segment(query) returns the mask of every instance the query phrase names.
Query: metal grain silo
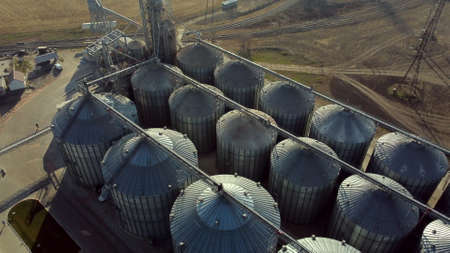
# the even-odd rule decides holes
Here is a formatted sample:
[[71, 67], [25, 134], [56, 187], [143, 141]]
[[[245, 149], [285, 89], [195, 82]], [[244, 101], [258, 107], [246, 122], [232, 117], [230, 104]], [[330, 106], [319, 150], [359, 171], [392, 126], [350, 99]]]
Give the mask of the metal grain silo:
[[426, 226], [423, 232], [420, 243], [420, 253], [446, 253], [450, 252], [450, 225], [445, 223], [440, 220], [435, 220]]
[[[145, 127], [158, 127], [169, 126], [170, 122], [170, 113], [168, 101], [170, 94], [177, 88], [183, 86], [183, 81], [177, 78], [163, 67], [161, 63], [151, 63], [137, 69], [132, 75], [131, 80], [133, 91], [139, 114], [140, 121], [142, 122]], [[180, 72], [182, 72], [176, 66], [165, 65], [171, 67]]]
[[[124, 137], [108, 150], [101, 165], [106, 187], [110, 190], [113, 201], [119, 212], [121, 224], [124, 230], [139, 237], [161, 240], [169, 237], [169, 215], [171, 207], [180, 190], [192, 182], [193, 176], [183, 164], [169, 155], [167, 151], [163, 150], [143, 137], [133, 133]], [[161, 144], [181, 155], [192, 163], [198, 166], [197, 150], [192, 142], [180, 133], [172, 130], [154, 128], [146, 130], [148, 134]]]
[[195, 79], [200, 82], [209, 84], [214, 85], [214, 71], [217, 65], [221, 64], [223, 61], [223, 55], [217, 51], [202, 44], [194, 43], [183, 48], [178, 52], [177, 57], [177, 64], [185, 74]]
[[[269, 178], [269, 189], [275, 199], [278, 203], [283, 220], [297, 224], [303, 224], [312, 222], [326, 205], [334, 199], [333, 193], [340, 170], [339, 164], [330, 161], [320, 156], [313, 150], [304, 147], [290, 139], [286, 139], [275, 146], [271, 154], [271, 166]], [[337, 157], [336, 153], [326, 145], [318, 141], [308, 138], [302, 137], [301, 140], [331, 155]]]
[[311, 121], [310, 137], [318, 140], [330, 146], [338, 155], [341, 159], [355, 166], [359, 166], [362, 161], [376, 130], [376, 126], [373, 121], [342, 107], [338, 105], [333, 104], [321, 107], [313, 113]]
[[398, 182], [408, 190], [415, 198], [426, 201], [430, 196], [442, 178], [446, 174], [448, 167], [448, 162], [443, 152], [420, 143], [399, 133], [389, 133], [384, 135], [377, 140], [372, 158], [369, 165], [368, 171], [388, 176]]
[[133, 40], [127, 44], [128, 49], [128, 53], [133, 57], [141, 60], [145, 58], [145, 46], [143, 42], [138, 40]]
[[441, 197], [436, 208], [441, 212], [447, 216], [450, 217], [450, 186], [447, 186], [446, 190], [445, 191]]
[[297, 85], [284, 81], [278, 81], [267, 84], [263, 87], [259, 95], [258, 104], [258, 109], [268, 114], [273, 117], [279, 126], [298, 136], [304, 135], [308, 121], [313, 110], [314, 106], [314, 95], [311, 90], [307, 90]]
[[[244, 113], [237, 110], [233, 110], [223, 115], [217, 123], [216, 132], [217, 130], [217, 167], [229, 173], [236, 173], [242, 176], [255, 180], [260, 181], [267, 175], [270, 158], [270, 153], [277, 140], [277, 132], [273, 129], [268, 127], [264, 123], [249, 116]], [[276, 124], [274, 120], [268, 115], [262, 112], [252, 109], [251, 111], [269, 120], [272, 124]]]
[[[194, 142], [198, 150], [203, 153], [214, 150], [216, 143], [216, 124], [218, 120], [224, 112], [225, 108], [224, 103], [220, 101], [216, 98], [191, 85], [186, 85], [176, 90], [170, 95], [169, 104], [172, 127], [177, 130], [188, 135], [190, 139]], [[223, 94], [219, 89], [209, 85], [205, 85], [209, 88], [221, 94]]]
[[[199, 180], [188, 187], [177, 199], [172, 208], [170, 226], [174, 251], [186, 253], [226, 253], [231, 252], [235, 253], [254, 252], [262, 253], [267, 252], [274, 252], [277, 244], [277, 233], [269, 227], [244, 209], [231, 202], [220, 193], [213, 190], [205, 181]], [[276, 204], [268, 192], [259, 184], [243, 177], [231, 175], [217, 175], [212, 178], [223, 185], [224, 190], [277, 226], [280, 227], [280, 215]]]
[[[313, 253], [359, 253], [361, 252], [348, 244], [344, 241], [339, 241], [329, 238], [321, 237], [317, 237], [313, 235], [312, 237], [305, 238], [297, 240], [299, 244], [308, 250]], [[305, 251], [298, 251], [293, 245], [289, 244], [283, 246], [277, 253], [300, 253]]]
[[[418, 222], [419, 216], [419, 212], [418, 208], [398, 198], [356, 175], [352, 175], [343, 181], [339, 188], [335, 206], [333, 212], [330, 227], [330, 235], [339, 240], [344, 240], [363, 252], [397, 252], [397, 248], [404, 238], [414, 229]], [[409, 196], [412, 196], [402, 185], [389, 178], [381, 175], [369, 173], [369, 175], [380, 182]]]
[[264, 72], [251, 67], [249, 65], [239, 61], [228, 61], [217, 67], [214, 73], [215, 86], [224, 92], [226, 96], [232, 99], [240, 104], [249, 108], [256, 108], [256, 98], [259, 91], [264, 84]]
[[[100, 163], [107, 149], [111, 146], [112, 142], [119, 139], [130, 131], [120, 122], [116, 118], [106, 111], [104, 107], [93, 101], [89, 94], [69, 101], [62, 105], [58, 110], [52, 121], [52, 129], [55, 139], [59, 142], [66, 165], [69, 173], [72, 177], [86, 186], [98, 186], [103, 184], [103, 178]], [[96, 94], [102, 100], [110, 105], [136, 123], [138, 123], [136, 107], [133, 102], [123, 96], [109, 93]]]

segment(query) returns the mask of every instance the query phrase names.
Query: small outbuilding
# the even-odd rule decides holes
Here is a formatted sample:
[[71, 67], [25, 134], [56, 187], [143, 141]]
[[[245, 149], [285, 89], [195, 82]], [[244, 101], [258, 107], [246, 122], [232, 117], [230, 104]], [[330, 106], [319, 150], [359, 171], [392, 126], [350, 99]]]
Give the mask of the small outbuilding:
[[9, 90], [12, 91], [24, 89], [26, 88], [26, 77], [24, 73], [17, 71], [12, 71], [10, 81], [8, 85], [9, 86]]

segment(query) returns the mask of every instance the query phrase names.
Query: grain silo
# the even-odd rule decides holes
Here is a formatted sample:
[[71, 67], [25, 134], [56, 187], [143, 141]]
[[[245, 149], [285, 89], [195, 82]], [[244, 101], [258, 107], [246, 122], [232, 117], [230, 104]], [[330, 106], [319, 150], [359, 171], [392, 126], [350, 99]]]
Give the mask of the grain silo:
[[174, 64], [175, 62], [176, 55], [177, 51], [177, 44], [176, 27], [172, 20], [168, 19], [166, 19], [161, 22], [160, 27], [160, 49], [159, 58], [160, 58], [162, 62], [169, 64]]
[[450, 217], [450, 186], [447, 186], [446, 190], [445, 191], [441, 197], [436, 208], [441, 212], [447, 216]]
[[[231, 252], [235, 253], [254, 252], [262, 253], [275, 251], [277, 242], [277, 233], [243, 208], [225, 198], [221, 193], [214, 190], [204, 181], [200, 180], [191, 185], [178, 197], [173, 206], [170, 216], [170, 227], [174, 252], [193, 253], [226, 253]], [[218, 175], [211, 177], [223, 185], [222, 189], [278, 227], [280, 226], [280, 215], [276, 204], [268, 192], [259, 184], [240, 176], [230, 175]]]
[[[55, 138], [60, 145], [62, 152], [69, 174], [76, 180], [86, 186], [95, 187], [103, 184], [103, 178], [100, 163], [106, 151], [111, 145], [113, 141], [117, 140], [130, 131], [121, 123], [115, 118], [101, 105], [93, 101], [89, 94], [69, 101], [63, 104], [58, 110], [52, 121], [52, 130]], [[138, 123], [136, 107], [133, 102], [123, 96], [107, 93], [96, 94], [100, 99], [108, 104], [136, 123]]]
[[[225, 108], [224, 103], [213, 96], [192, 85], [186, 85], [176, 90], [170, 95], [169, 104], [171, 119], [171, 124], [174, 129], [188, 135], [190, 139], [194, 142], [198, 150], [203, 153], [214, 150], [216, 145], [216, 124], [218, 120], [224, 112]], [[223, 94], [220, 90], [210, 85], [206, 85], [208, 88], [213, 90], [218, 93]]]
[[214, 71], [216, 67], [223, 62], [223, 55], [220, 53], [202, 44], [198, 43], [194, 43], [183, 48], [178, 52], [177, 57], [177, 64], [185, 74], [195, 79], [200, 82], [209, 84], [214, 85]]
[[[267, 173], [270, 159], [270, 153], [277, 140], [277, 132], [262, 122], [237, 110], [233, 110], [223, 115], [217, 123], [216, 132], [217, 130], [217, 167], [229, 173], [236, 173], [242, 176], [258, 181], [263, 180]], [[259, 111], [251, 109], [252, 112], [266, 119], [276, 126], [275, 121], [268, 115]]]
[[310, 137], [318, 140], [330, 146], [338, 155], [341, 159], [355, 166], [359, 166], [363, 159], [372, 139], [375, 134], [376, 128], [375, 123], [371, 120], [364, 117], [352, 111], [337, 105], [333, 104], [321, 107], [313, 113], [311, 121]]
[[314, 95], [311, 91], [294, 84], [284, 81], [277, 81], [268, 84], [263, 87], [259, 95], [258, 102], [258, 109], [272, 116], [279, 126], [292, 133], [298, 136], [303, 136], [305, 132], [307, 124], [314, 107]]
[[[133, 93], [132, 89], [131, 80], [130, 82], [131, 75], [124, 75], [117, 78], [117, 79], [112, 82], [112, 92], [129, 98], [133, 100]], [[118, 68], [117, 71], [119, 70]]]
[[[192, 182], [193, 174], [179, 161], [172, 157], [164, 150], [144, 138], [133, 133], [125, 136], [108, 150], [102, 163], [102, 170], [105, 180], [105, 184], [111, 193], [114, 204], [118, 208], [122, 226], [124, 230], [141, 238], [161, 240], [169, 237], [169, 215], [171, 207], [180, 190]], [[195, 165], [198, 166], [197, 150], [192, 142], [185, 136], [175, 131], [155, 128], [146, 130], [149, 135], [161, 144], [181, 155]]]
[[217, 67], [214, 73], [214, 78], [215, 86], [224, 92], [227, 97], [232, 99], [240, 104], [249, 108], [257, 108], [255, 103], [258, 92], [264, 86], [264, 72], [251, 67], [249, 65], [239, 61], [228, 61]]
[[[330, 238], [320, 237], [313, 236], [297, 240], [298, 243], [303, 247], [313, 253], [359, 253], [361, 252], [348, 244], [344, 241], [338, 241]], [[293, 245], [290, 244], [282, 246], [278, 253], [300, 253], [304, 251], [298, 251]]]
[[424, 201], [428, 200], [431, 195], [438, 184], [447, 171], [448, 167], [448, 162], [443, 152], [420, 143], [399, 133], [389, 133], [384, 135], [377, 140], [372, 158], [369, 166], [368, 171], [375, 173], [382, 174], [391, 178], [398, 182], [403, 186], [416, 198]]
[[137, 59], [141, 60], [145, 59], [145, 46], [143, 42], [139, 40], [131, 40], [127, 45], [129, 54], [133, 57]]
[[[275, 146], [271, 154], [271, 165], [269, 179], [269, 190], [279, 205], [281, 216], [286, 221], [297, 224], [303, 224], [312, 222], [327, 204], [334, 200], [333, 192], [340, 170], [340, 165], [322, 157], [313, 150], [305, 147], [290, 139], [286, 139]], [[304, 137], [299, 139], [337, 158], [336, 153], [326, 145], [318, 141]]]
[[[134, 72], [131, 78], [131, 82], [140, 120], [145, 127], [158, 127], [169, 126], [170, 122], [170, 113], [168, 101], [170, 94], [177, 88], [182, 86], [184, 82], [177, 78], [162, 66], [162, 63], [151, 63], [141, 67]], [[176, 66], [166, 65], [180, 72], [182, 72]]]
[[440, 220], [435, 220], [426, 226], [423, 232], [420, 243], [420, 253], [446, 253], [450, 252], [450, 225], [445, 223]]
[[[340, 186], [332, 216], [330, 227], [330, 235], [339, 240], [346, 240], [349, 244], [362, 251], [372, 253], [377, 252], [398, 252], [397, 248], [404, 238], [414, 229], [418, 222], [419, 218], [419, 212], [418, 208], [365, 180], [357, 175], [352, 175], [343, 181]], [[389, 178], [381, 175], [368, 173], [368, 175], [387, 186], [397, 190], [411, 197], [411, 194], [400, 184]]]

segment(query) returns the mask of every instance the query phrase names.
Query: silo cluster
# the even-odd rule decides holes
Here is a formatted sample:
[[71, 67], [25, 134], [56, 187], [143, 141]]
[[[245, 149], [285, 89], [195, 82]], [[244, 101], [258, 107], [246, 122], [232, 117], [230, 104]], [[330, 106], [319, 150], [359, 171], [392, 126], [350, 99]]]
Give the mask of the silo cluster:
[[[163, 63], [151, 63], [137, 69], [133, 74], [131, 78], [131, 82], [140, 120], [145, 127], [160, 127], [169, 126], [170, 122], [170, 113], [168, 101], [170, 94], [176, 89], [183, 85], [183, 80], [178, 79], [162, 66]], [[168, 66], [181, 73], [181, 70], [174, 66], [166, 65]]]
[[[376, 252], [397, 252], [399, 246], [402, 241], [415, 227], [419, 221], [419, 212], [418, 208], [365, 180], [357, 175], [352, 175], [343, 181], [339, 188], [335, 206], [333, 212], [329, 230], [331, 237], [335, 238], [339, 240], [344, 240], [363, 252], [375, 253]], [[368, 175], [387, 186], [412, 197], [410, 193], [400, 184], [389, 178], [381, 175], [368, 173]]]
[[314, 113], [311, 120], [310, 137], [318, 140], [330, 146], [338, 155], [341, 159], [353, 165], [358, 167], [363, 160], [366, 152], [376, 131], [376, 126], [373, 121], [343, 107], [335, 104], [334, 104], [321, 107], [317, 110]]
[[[297, 240], [299, 244], [310, 252], [315, 253], [359, 253], [361, 252], [348, 244], [344, 241], [339, 241], [329, 238], [321, 237], [317, 237], [313, 235], [312, 237], [305, 238]], [[292, 244], [282, 246], [278, 253], [300, 253], [305, 252], [296, 249]]]
[[202, 44], [198, 43], [194, 43], [183, 48], [179, 51], [176, 58], [177, 60], [177, 64], [185, 74], [202, 83], [213, 85], [214, 83], [214, 71], [216, 67], [223, 62], [223, 55], [220, 53]]
[[[74, 179], [86, 186], [95, 187], [103, 184], [103, 177], [101, 171], [100, 163], [107, 149], [111, 146], [112, 142], [119, 139], [130, 131], [126, 127], [102, 107], [104, 106], [97, 104], [90, 96], [92, 95], [86, 95], [71, 100], [62, 105], [58, 110], [52, 121], [52, 129], [54, 137], [61, 146], [62, 153], [69, 173]], [[137, 110], [133, 102], [123, 96], [107, 93], [96, 94], [101, 100], [107, 103], [131, 120], [138, 124]]]
[[[334, 197], [333, 193], [340, 170], [340, 165], [332, 162], [320, 156], [313, 150], [302, 146], [291, 139], [287, 139], [277, 144], [274, 148], [271, 154], [271, 165], [269, 179], [269, 189], [279, 205], [282, 218], [289, 222], [297, 224], [303, 224], [312, 222], [327, 204], [331, 202]], [[337, 158], [336, 153], [326, 145], [318, 141], [305, 137], [299, 139]]]
[[[179, 195], [172, 208], [170, 216], [170, 228], [174, 252], [193, 253], [224, 253], [255, 252], [262, 253], [275, 251], [277, 242], [277, 232], [255, 217], [245, 209], [230, 201], [203, 181], [199, 180], [188, 187]], [[216, 175], [211, 178], [221, 184], [226, 192], [257, 213], [278, 227], [280, 226], [280, 215], [277, 207], [272, 197], [261, 185], [246, 178], [235, 175]]]
[[[186, 85], [174, 91], [170, 96], [169, 103], [172, 127], [177, 130], [188, 135], [190, 139], [194, 142], [199, 151], [203, 153], [213, 151], [216, 145], [216, 123], [225, 111], [225, 106], [223, 102], [211, 95], [192, 85]], [[214, 87], [206, 84], [207, 88], [223, 95], [221, 91]]]
[[[170, 209], [180, 190], [192, 182], [193, 174], [182, 163], [175, 159], [163, 149], [145, 138], [133, 133], [125, 136], [108, 150], [102, 162], [102, 172], [105, 179], [106, 188], [110, 190], [114, 204], [119, 210], [121, 224], [125, 231], [146, 239], [164, 239], [169, 237], [169, 217]], [[198, 167], [197, 151], [193, 143], [184, 135], [173, 130], [153, 128], [146, 131], [152, 138], [162, 145], [172, 150]]]
[[398, 182], [403, 186], [416, 198], [425, 201], [429, 198], [440, 181], [447, 171], [448, 167], [448, 162], [443, 152], [427, 146], [416, 141], [399, 133], [388, 133], [377, 140], [372, 158], [368, 169], [370, 172], [382, 174], [391, 178]]
[[[277, 132], [271, 128], [266, 123], [251, 117], [237, 110], [233, 110], [223, 115], [219, 120], [217, 124], [217, 167], [229, 173], [234, 173], [258, 181], [263, 179], [268, 173], [268, 166], [270, 159], [270, 153], [277, 140]], [[275, 121], [268, 115], [262, 112], [251, 109], [252, 112], [264, 118], [273, 125], [276, 125]]]
[[304, 135], [310, 116], [314, 108], [314, 95], [311, 91], [294, 84], [284, 81], [276, 81], [265, 85], [260, 92], [258, 102], [258, 109], [272, 116], [280, 127], [298, 136]]
[[420, 253], [443, 253], [450, 252], [450, 225], [445, 223], [440, 220], [435, 220], [426, 226], [422, 234], [420, 245]]
[[264, 86], [264, 73], [261, 71], [251, 67], [249, 65], [239, 61], [227, 61], [215, 69], [214, 76], [215, 86], [221, 90], [227, 97], [248, 108], [256, 108], [256, 99], [260, 89]]

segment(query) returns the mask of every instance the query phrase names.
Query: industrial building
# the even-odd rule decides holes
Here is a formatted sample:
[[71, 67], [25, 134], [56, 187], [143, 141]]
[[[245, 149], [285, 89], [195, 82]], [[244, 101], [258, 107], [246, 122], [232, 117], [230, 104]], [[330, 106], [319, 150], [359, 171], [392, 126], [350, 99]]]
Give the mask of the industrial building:
[[[95, 29], [107, 34], [87, 47], [83, 58], [109, 73], [99, 78], [80, 80], [77, 90], [82, 94], [60, 106], [52, 122], [52, 132], [65, 162], [68, 175], [79, 185], [89, 190], [101, 190], [99, 200], [110, 202], [119, 219], [110, 221], [134, 237], [151, 242], [169, 240], [174, 252], [378, 252], [400, 252], [403, 240], [414, 238], [412, 234], [422, 221], [421, 210], [448, 222], [448, 218], [421, 202], [429, 198], [448, 170], [448, 162], [440, 147], [405, 132], [395, 133], [397, 127], [389, 125], [392, 132], [376, 140], [373, 156], [367, 173], [358, 169], [375, 137], [377, 124], [386, 124], [338, 101], [315, 110], [317, 96], [326, 97], [310, 88], [278, 74], [280, 81], [268, 82], [263, 74], [271, 71], [201, 39], [177, 49], [174, 22], [163, 19], [163, 1], [141, 0], [144, 43], [108, 26], [99, 16], [104, 11], [98, 1], [89, 1]], [[423, 233], [421, 250], [436, 249], [448, 239], [448, 224], [431, 223]], [[287, 229], [292, 225], [303, 224], [306, 231], [319, 220], [327, 229], [322, 236], [292, 237]], [[202, 155], [214, 157], [213, 162], [207, 164], [210, 174], [200, 167]], [[339, 185], [340, 176], [347, 178]]]

